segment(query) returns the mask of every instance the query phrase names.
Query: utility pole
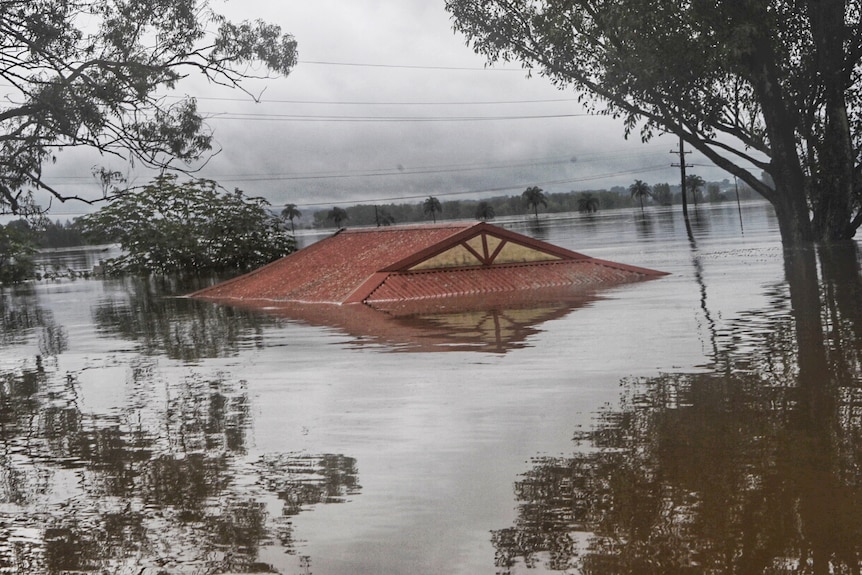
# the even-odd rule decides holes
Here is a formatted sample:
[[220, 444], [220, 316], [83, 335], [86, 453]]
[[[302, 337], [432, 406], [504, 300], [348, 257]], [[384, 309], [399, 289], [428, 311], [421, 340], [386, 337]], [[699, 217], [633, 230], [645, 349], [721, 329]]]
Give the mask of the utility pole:
[[686, 184], [686, 173], [685, 171], [686, 167], [685, 154], [690, 153], [684, 149], [684, 141], [681, 135], [679, 141], [679, 150], [671, 150], [670, 153], [679, 155], [679, 163], [673, 163], [671, 167], [680, 167], [681, 175], [681, 184], [682, 198], [683, 214], [687, 223], [688, 221], [687, 197]]

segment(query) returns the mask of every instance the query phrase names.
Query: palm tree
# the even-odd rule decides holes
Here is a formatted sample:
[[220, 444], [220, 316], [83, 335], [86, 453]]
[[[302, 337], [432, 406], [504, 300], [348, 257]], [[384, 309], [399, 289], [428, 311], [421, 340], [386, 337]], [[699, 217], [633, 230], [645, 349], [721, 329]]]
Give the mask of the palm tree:
[[589, 192], [584, 192], [578, 200], [578, 209], [580, 213], [590, 214], [596, 212], [599, 207], [599, 200]]
[[526, 202], [528, 206], [533, 208], [536, 220], [538, 222], [538, 206], [541, 205], [547, 208], [547, 200], [541, 188], [534, 186], [530, 186], [522, 194], [522, 199]]
[[326, 219], [333, 222], [337, 228], [342, 228], [341, 224], [348, 219], [347, 212], [343, 209], [339, 207], [333, 207], [327, 214]]
[[436, 223], [436, 213], [442, 213], [442, 206], [439, 200], [435, 196], [430, 196], [424, 201], [423, 205], [424, 213], [432, 215], [433, 222]]
[[485, 201], [480, 201], [477, 206], [475, 214], [476, 219], [484, 221], [491, 220], [495, 218], [495, 211], [493, 207], [489, 202]]
[[647, 197], [651, 197], [651, 189], [649, 185], [637, 178], [634, 183], [629, 188], [632, 198], [635, 198], [639, 200], [641, 209], [643, 215], [644, 211], [643, 201], [645, 196]]
[[293, 235], [295, 231], [294, 226], [294, 219], [302, 216], [302, 213], [297, 208], [296, 204], [288, 203], [281, 212], [281, 218], [290, 220], [291, 228], [291, 232]]
[[392, 226], [395, 222], [395, 218], [385, 209], [379, 208], [375, 204], [374, 208], [375, 214], [375, 219], [377, 227], [384, 226]]
[[692, 196], [694, 200], [695, 208], [697, 205], [697, 198], [700, 190], [705, 184], [705, 180], [698, 175], [691, 174], [686, 176], [686, 186], [687, 190], [691, 190]]

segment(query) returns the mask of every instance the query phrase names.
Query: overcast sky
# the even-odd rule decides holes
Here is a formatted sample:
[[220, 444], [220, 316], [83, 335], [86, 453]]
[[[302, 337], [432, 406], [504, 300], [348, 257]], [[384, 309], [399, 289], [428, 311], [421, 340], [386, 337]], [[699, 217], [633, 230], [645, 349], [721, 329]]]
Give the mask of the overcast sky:
[[[515, 64], [487, 69], [483, 58], [473, 53], [462, 36], [454, 33], [442, 0], [228, 0], [213, 0], [212, 7], [235, 20], [262, 18], [293, 34], [299, 43], [299, 64], [288, 77], [248, 83], [249, 90], [262, 95], [260, 104], [238, 91], [230, 91], [195, 80], [182, 85], [184, 92], [197, 97], [222, 151], [200, 172], [231, 190], [237, 186], [249, 194], [266, 196], [276, 208], [290, 202], [309, 212], [339, 203], [419, 201], [431, 195], [444, 199], [518, 194], [530, 185], [538, 185], [548, 192], [608, 188], [641, 179], [649, 183], [678, 182], [678, 170], [669, 166], [677, 159], [668, 152], [677, 146], [675, 137], [664, 135], [644, 145], [636, 137], [626, 142], [620, 121], [583, 114], [573, 92], [560, 91], [539, 75], [530, 77]], [[90, 174], [91, 162], [68, 153], [53, 171], [64, 190], [91, 197], [99, 190]], [[688, 161], [699, 166], [688, 170], [711, 180], [729, 177], [693, 153]], [[104, 159], [110, 168], [129, 173], [134, 183], [145, 183], [150, 176]], [[55, 205], [50, 212], [59, 216], [87, 211], [79, 205]]]

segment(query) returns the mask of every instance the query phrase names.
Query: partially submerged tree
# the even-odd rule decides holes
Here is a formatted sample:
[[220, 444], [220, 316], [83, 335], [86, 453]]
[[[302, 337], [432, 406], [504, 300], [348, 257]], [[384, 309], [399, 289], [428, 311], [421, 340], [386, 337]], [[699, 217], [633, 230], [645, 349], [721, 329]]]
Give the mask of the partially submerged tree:
[[493, 220], [496, 216], [494, 208], [490, 202], [485, 200], [478, 202], [475, 212], [475, 218], [482, 221]]
[[139, 191], [122, 194], [97, 212], [81, 218], [80, 222], [86, 234], [94, 240], [119, 243], [125, 254], [107, 263], [110, 270], [120, 272], [169, 274], [178, 272], [245, 271], [272, 261], [293, 251], [295, 244], [284, 228], [281, 219], [270, 214], [268, 202], [262, 198], [247, 197], [238, 189], [232, 193], [219, 191], [215, 183], [208, 180], [197, 180], [179, 183], [176, 175], [162, 175]]
[[542, 189], [536, 186], [532, 186], [527, 188], [522, 194], [522, 199], [529, 207], [533, 209], [536, 220], [538, 221], [538, 210], [539, 204], [547, 208], [547, 200]]
[[668, 206], [672, 204], [673, 200], [669, 183], [660, 183], [652, 185], [652, 195], [654, 200], [663, 206]]
[[425, 214], [431, 214], [433, 222], [436, 223], [436, 214], [442, 212], [442, 206], [440, 202], [437, 198], [433, 196], [429, 196], [423, 203], [423, 210]]
[[696, 208], [701, 192], [701, 190], [706, 184], [705, 180], [700, 176], [695, 174], [690, 174], [686, 176], [686, 192], [690, 192]]
[[35, 267], [34, 256], [37, 250], [33, 235], [26, 221], [20, 220], [24, 225], [14, 225], [19, 222], [11, 222], [5, 226], [0, 223], [0, 285], [18, 283], [33, 277], [35, 273]]
[[591, 214], [598, 211], [599, 203], [599, 199], [589, 192], [584, 192], [578, 199], [578, 212], [586, 214]]
[[[839, 240], [853, 237], [862, 220], [862, 101], [862, 12], [858, 3], [845, 0], [742, 0], [731, 2], [656, 0], [445, 0], [457, 28], [467, 36], [474, 49], [492, 61], [516, 61], [549, 77], [561, 88], [573, 88], [602, 111], [624, 119], [626, 134], [639, 130], [644, 141], [663, 131], [675, 134], [718, 166], [742, 180], [774, 205], [783, 241], [796, 244], [810, 239]], [[772, 183], [758, 177], [761, 171], [768, 173]]]
[[644, 204], [643, 206], [644, 197], [650, 197], [652, 191], [649, 185], [641, 180], [636, 179], [634, 183], [628, 188], [632, 198], [639, 200], [641, 211], [644, 212]]
[[[212, 139], [193, 98], [172, 99], [165, 95], [189, 74], [200, 74], [212, 83], [241, 88], [242, 82], [255, 76], [257, 68], [286, 75], [296, 63], [296, 42], [277, 27], [260, 21], [235, 25], [213, 11], [205, 0], [4, 0], [0, 5], [0, 78], [4, 86], [5, 102], [0, 108], [0, 212], [22, 213], [23, 200], [32, 189], [43, 189], [62, 201], [73, 198], [43, 180], [42, 165], [55, 159], [59, 150], [71, 147], [84, 147], [148, 167], [163, 168], [177, 161], [192, 162], [212, 150]], [[249, 66], [262, 62], [262, 68]]]
[[297, 208], [296, 204], [288, 203], [281, 212], [281, 217], [290, 221], [291, 229], [291, 233], [294, 234], [295, 232], [294, 219], [302, 217], [302, 212]]
[[341, 228], [343, 223], [348, 219], [348, 215], [346, 211], [342, 208], [338, 207], [334, 207], [327, 213], [326, 220], [333, 222], [336, 228]]

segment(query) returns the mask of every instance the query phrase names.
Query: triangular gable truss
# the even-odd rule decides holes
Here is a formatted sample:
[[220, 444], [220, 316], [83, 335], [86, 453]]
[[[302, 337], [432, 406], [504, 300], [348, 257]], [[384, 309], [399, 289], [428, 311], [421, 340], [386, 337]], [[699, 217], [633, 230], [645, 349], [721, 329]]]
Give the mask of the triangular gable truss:
[[562, 260], [586, 259], [587, 256], [501, 228], [484, 223], [480, 223], [420, 251], [381, 270], [381, 272], [403, 272], [460, 267], [486, 266], [504, 264]]
[[343, 303], [357, 303], [365, 301], [392, 274], [426, 273], [435, 270], [464, 269], [561, 261], [588, 260], [588, 256], [485, 223], [479, 223], [384, 268], [371, 276], [346, 299]]

